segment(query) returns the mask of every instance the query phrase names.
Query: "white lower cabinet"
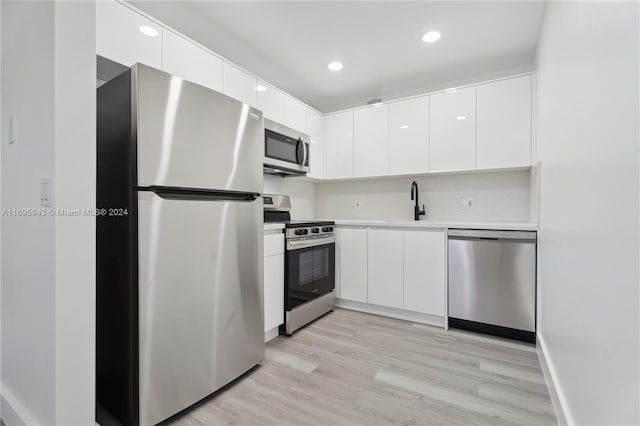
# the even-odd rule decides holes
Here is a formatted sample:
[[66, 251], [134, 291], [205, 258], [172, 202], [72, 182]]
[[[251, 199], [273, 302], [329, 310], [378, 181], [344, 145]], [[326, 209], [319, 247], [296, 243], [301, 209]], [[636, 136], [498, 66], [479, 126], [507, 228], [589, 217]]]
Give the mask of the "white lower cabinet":
[[272, 330], [284, 323], [284, 233], [264, 235], [264, 312], [265, 332]]
[[404, 232], [404, 309], [417, 312], [440, 316], [444, 315], [446, 281], [446, 259], [445, 255], [446, 249], [446, 239], [444, 231], [421, 230]]
[[336, 253], [338, 257], [336, 265], [339, 281], [338, 306], [435, 325], [445, 326], [446, 262], [446, 231], [442, 229], [389, 229], [373, 227], [349, 228], [339, 227]]
[[340, 297], [344, 299], [366, 303], [367, 301], [367, 229], [340, 228], [340, 243], [339, 255], [340, 271]]
[[402, 230], [368, 229], [368, 303], [402, 309], [403, 305], [403, 244], [404, 234]]

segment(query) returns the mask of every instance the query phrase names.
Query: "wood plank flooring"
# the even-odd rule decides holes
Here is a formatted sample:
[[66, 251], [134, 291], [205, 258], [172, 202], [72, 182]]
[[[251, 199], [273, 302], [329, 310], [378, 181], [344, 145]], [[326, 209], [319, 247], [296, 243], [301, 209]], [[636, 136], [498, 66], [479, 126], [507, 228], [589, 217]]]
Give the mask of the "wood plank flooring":
[[416, 425], [514, 425], [518, 424], [537, 425], [557, 424], [552, 405], [534, 346], [455, 330], [446, 330], [347, 310], [337, 309], [331, 313], [306, 327], [289, 338], [280, 336], [267, 344], [266, 359], [259, 367], [231, 386], [172, 420], [173, 425], [374, 425], [393, 424]]

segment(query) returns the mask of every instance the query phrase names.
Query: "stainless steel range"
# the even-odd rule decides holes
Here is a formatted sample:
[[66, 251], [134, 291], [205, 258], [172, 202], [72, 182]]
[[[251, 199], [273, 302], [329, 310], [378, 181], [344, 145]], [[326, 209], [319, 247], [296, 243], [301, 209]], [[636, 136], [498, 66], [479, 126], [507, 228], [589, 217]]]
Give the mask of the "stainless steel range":
[[294, 221], [290, 220], [290, 202], [288, 196], [263, 194], [265, 222], [283, 222], [285, 226], [285, 322], [280, 329], [281, 334], [290, 335], [298, 329], [332, 310], [335, 304], [335, 239], [334, 222], [307, 220]]

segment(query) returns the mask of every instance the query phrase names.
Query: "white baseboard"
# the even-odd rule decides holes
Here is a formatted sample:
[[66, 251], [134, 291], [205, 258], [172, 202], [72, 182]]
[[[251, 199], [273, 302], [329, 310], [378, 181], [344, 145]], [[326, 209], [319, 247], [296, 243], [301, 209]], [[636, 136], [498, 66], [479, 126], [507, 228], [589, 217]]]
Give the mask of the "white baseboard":
[[265, 344], [279, 335], [279, 327], [276, 327], [272, 329], [265, 332]]
[[336, 307], [367, 313], [399, 319], [413, 322], [445, 328], [445, 318], [441, 316], [432, 315], [382, 306], [359, 302], [342, 299], [336, 299]]
[[549, 356], [547, 348], [542, 335], [538, 334], [537, 337], [537, 352], [548, 387], [554, 409], [557, 419], [559, 425], [563, 426], [576, 424], [572, 420], [562, 388], [559, 385], [555, 368]]
[[29, 412], [15, 395], [6, 385], [2, 384], [1, 388], [0, 403], [1, 404], [0, 411], [2, 414], [2, 421], [6, 426], [29, 425], [33, 425], [44, 424], [40, 421], [37, 421], [33, 415]]

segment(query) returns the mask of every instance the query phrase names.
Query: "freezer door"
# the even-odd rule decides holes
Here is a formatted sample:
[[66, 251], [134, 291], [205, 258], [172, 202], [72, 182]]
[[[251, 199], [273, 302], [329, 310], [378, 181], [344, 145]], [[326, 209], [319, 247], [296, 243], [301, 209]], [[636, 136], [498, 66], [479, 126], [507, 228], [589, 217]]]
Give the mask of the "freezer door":
[[264, 154], [264, 132], [262, 112], [220, 93], [144, 65], [136, 64], [132, 69], [133, 135], [137, 140], [138, 187], [158, 186], [240, 191], [262, 193], [262, 166]]
[[214, 201], [164, 199], [152, 192], [140, 191], [138, 195], [139, 315], [139, 417], [141, 426], [155, 424], [198, 401], [236, 378], [260, 362], [264, 356], [262, 205], [259, 201]]
[[528, 331], [535, 332], [536, 280], [536, 244], [530, 241], [508, 240], [450, 239], [448, 243], [449, 249], [449, 316], [454, 318]]

